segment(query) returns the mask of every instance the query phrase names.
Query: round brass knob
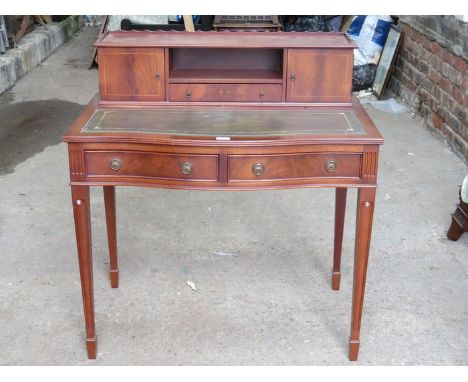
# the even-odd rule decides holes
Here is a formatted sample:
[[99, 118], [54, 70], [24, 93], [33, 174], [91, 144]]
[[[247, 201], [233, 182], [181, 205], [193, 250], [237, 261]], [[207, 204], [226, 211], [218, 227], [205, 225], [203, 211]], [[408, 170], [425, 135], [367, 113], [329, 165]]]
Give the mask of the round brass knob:
[[117, 171], [121, 169], [122, 165], [122, 164], [121, 160], [114, 158], [109, 161], [109, 166], [112, 170]]
[[264, 91], [260, 91], [259, 96], [259, 98], [263, 98], [264, 96]]
[[192, 163], [188, 162], [181, 164], [181, 169], [182, 173], [186, 175], [190, 175], [192, 173], [193, 169]]
[[296, 79], [295, 73], [294, 75], [293, 73], [290, 77], [291, 82], [292, 81], [295, 81]]
[[159, 80], [160, 80], [160, 76], [161, 77], [159, 73], [158, 72], [155, 76], [156, 79]]
[[255, 176], [259, 176], [263, 174], [265, 170], [265, 169], [264, 165], [260, 163], [257, 163], [252, 166], [252, 171]]
[[328, 172], [332, 172], [336, 170], [337, 166], [337, 165], [336, 161], [332, 160], [327, 160], [325, 163], [325, 168]]
[[191, 91], [187, 91], [185, 96], [187, 97], [185, 98], [189, 98], [187, 99], [191, 98], [192, 92]]

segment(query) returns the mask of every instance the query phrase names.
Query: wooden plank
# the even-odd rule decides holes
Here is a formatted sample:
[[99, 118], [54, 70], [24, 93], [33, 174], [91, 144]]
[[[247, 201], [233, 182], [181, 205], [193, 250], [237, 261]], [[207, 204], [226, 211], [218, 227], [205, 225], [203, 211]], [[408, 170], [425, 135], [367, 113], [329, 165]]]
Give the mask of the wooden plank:
[[185, 30], [189, 32], [194, 32], [195, 30], [194, 26], [193, 21], [192, 15], [183, 15], [184, 24], [185, 26]]

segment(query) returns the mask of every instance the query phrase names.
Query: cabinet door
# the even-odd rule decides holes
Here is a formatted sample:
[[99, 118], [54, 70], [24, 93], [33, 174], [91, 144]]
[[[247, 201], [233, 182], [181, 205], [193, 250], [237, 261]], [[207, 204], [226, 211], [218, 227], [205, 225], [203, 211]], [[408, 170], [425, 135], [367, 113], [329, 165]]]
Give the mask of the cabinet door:
[[288, 49], [287, 78], [287, 94], [286, 101], [291, 102], [334, 102], [338, 103], [351, 102], [352, 89], [353, 52], [351, 49]]
[[100, 82], [100, 90], [101, 98], [105, 100], [116, 100], [123, 101], [127, 100], [140, 101], [161, 101], [165, 100], [164, 71], [164, 49], [160, 48], [103, 48], [99, 50], [98, 58]]

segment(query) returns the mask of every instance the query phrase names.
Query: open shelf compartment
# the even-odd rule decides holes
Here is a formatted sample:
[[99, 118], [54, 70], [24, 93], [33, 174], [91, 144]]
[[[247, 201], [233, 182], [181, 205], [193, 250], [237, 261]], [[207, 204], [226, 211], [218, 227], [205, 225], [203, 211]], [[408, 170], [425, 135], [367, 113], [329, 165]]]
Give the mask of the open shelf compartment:
[[269, 49], [263, 48], [259, 49], [229, 48], [174, 48], [169, 50], [170, 69], [169, 78], [169, 83], [282, 83], [283, 79], [283, 49]]

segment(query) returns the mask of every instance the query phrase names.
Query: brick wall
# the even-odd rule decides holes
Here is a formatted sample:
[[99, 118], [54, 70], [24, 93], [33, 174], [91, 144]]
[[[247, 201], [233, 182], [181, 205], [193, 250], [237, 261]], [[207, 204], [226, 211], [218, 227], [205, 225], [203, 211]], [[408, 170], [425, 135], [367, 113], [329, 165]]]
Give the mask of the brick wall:
[[401, 16], [397, 24], [403, 33], [403, 39], [397, 57], [393, 74], [389, 84], [389, 89], [409, 104], [416, 111], [422, 115], [426, 127], [438, 137], [442, 139], [460, 156], [468, 162], [468, 128], [467, 115], [468, 65], [467, 61], [468, 43], [468, 24], [461, 21], [452, 16]]

